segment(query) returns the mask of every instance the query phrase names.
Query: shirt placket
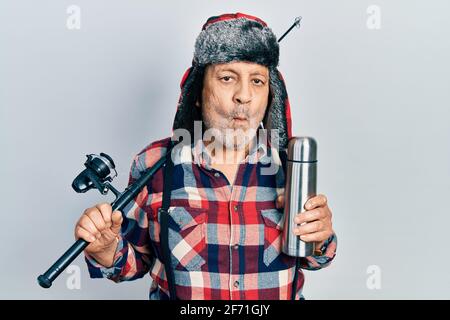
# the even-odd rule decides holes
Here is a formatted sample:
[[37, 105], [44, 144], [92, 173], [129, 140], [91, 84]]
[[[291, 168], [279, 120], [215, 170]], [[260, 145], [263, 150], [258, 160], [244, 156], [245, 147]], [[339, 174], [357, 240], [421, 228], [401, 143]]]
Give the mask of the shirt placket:
[[[234, 188], [233, 185], [239, 181], [228, 181], [230, 187], [230, 191], [228, 204], [230, 228], [229, 251], [230, 262], [229, 266], [228, 283], [229, 296], [231, 300], [238, 300], [245, 299], [245, 295], [243, 294], [244, 282], [244, 276], [239, 271], [241, 262], [239, 258], [239, 250], [242, 250], [243, 239], [242, 238], [243, 234], [242, 230], [244, 221], [241, 221], [242, 213], [242, 207], [239, 190], [242, 188]], [[213, 171], [215, 179], [226, 179], [226, 177], [218, 171], [211, 168], [207, 154], [202, 153], [199, 159], [200, 166], [209, 172]], [[239, 165], [236, 175], [236, 179], [241, 176], [242, 176], [241, 171], [245, 169], [246, 162], [244, 162]], [[240, 181], [238, 185], [242, 185]]]
[[[231, 232], [230, 241], [230, 276], [229, 284], [230, 292], [230, 296], [232, 300], [237, 300], [246, 299], [243, 295], [244, 281], [244, 277], [240, 272], [240, 264], [244, 262], [240, 260], [240, 250], [242, 250], [243, 238], [242, 240], [243, 235], [242, 228], [245, 228], [242, 219], [242, 201], [240, 192], [238, 191], [243, 189], [241, 188], [234, 188], [232, 185], [229, 204], [230, 222], [230, 228]], [[239, 165], [238, 170], [236, 175], [236, 179], [241, 176], [242, 176], [241, 171], [245, 169], [245, 163]], [[235, 185], [238, 181], [234, 181]]]
[[229, 282], [230, 297], [232, 301], [233, 300], [239, 299], [239, 285], [240, 285], [238, 277], [235, 271], [236, 266], [238, 266], [239, 262], [239, 237], [238, 233], [239, 233], [238, 221], [239, 217], [238, 213], [239, 207], [233, 199], [233, 189], [231, 199], [229, 203], [230, 225], [231, 234], [230, 239], [229, 247], [230, 253], [230, 259]]

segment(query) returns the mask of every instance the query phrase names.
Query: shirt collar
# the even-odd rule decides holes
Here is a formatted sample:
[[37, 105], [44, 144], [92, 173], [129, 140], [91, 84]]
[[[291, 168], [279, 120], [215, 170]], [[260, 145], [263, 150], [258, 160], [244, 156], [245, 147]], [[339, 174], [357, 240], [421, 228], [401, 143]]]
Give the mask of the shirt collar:
[[[204, 167], [209, 170], [211, 170], [211, 163], [212, 159], [211, 155], [210, 150], [213, 146], [209, 148], [205, 145], [204, 140], [200, 139], [195, 143], [193, 144], [192, 148], [193, 162], [199, 165]], [[249, 153], [246, 157], [241, 163], [254, 163], [260, 162], [266, 164], [270, 162], [270, 156], [268, 153], [267, 146], [264, 141], [258, 141], [258, 144], [253, 143], [249, 151]]]

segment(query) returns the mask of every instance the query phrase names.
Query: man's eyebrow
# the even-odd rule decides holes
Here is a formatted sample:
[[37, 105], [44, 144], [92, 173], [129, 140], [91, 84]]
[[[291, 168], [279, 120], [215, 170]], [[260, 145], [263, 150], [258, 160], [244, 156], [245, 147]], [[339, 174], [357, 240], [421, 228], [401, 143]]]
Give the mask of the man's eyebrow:
[[[238, 74], [238, 72], [236, 72], [236, 70], [229, 68], [222, 68], [224, 69], [219, 69], [216, 71], [217, 73], [227, 71], [232, 72], [236, 74]], [[250, 75], [261, 75], [267, 77], [267, 75], [260, 71], [256, 70], [252, 72], [251, 71]]]

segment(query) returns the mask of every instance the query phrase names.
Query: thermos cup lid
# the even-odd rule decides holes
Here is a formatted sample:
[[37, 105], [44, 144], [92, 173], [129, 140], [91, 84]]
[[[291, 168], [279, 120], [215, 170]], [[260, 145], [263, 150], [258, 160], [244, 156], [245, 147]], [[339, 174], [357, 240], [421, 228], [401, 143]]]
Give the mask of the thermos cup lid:
[[317, 144], [315, 140], [311, 137], [292, 137], [289, 141], [288, 145], [288, 149], [287, 160], [290, 161], [309, 162], [313, 162], [317, 161]]

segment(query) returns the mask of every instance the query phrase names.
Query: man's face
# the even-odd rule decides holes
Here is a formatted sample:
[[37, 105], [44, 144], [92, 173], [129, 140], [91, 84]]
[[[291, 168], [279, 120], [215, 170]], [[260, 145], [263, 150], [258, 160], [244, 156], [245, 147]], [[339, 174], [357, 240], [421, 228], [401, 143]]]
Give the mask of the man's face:
[[224, 64], [215, 64], [207, 66], [204, 77], [202, 95], [202, 111], [203, 121], [207, 129], [215, 129], [214, 137], [227, 148], [237, 148], [245, 146], [253, 136], [264, 116], [269, 98], [269, 71], [267, 67], [255, 63], [247, 62], [233, 62]]

